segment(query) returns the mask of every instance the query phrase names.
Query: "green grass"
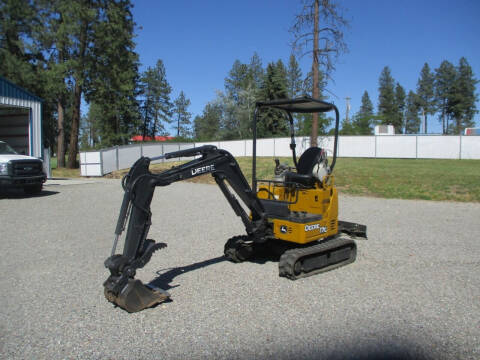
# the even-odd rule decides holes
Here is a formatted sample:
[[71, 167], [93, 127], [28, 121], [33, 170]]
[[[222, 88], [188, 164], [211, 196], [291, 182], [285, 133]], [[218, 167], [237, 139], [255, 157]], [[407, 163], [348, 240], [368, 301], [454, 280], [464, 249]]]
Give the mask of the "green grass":
[[[356, 195], [390, 198], [436, 200], [441, 200], [471, 202], [480, 202], [480, 160], [439, 160], [417, 159], [376, 159], [354, 158], [338, 158], [334, 171], [335, 183], [341, 193]], [[274, 163], [273, 158], [257, 158], [257, 178], [264, 179], [269, 179], [273, 178]], [[239, 157], [237, 160], [247, 180], [251, 181], [251, 157]], [[152, 172], [159, 172], [181, 163], [181, 162], [151, 165]], [[210, 175], [206, 175], [191, 179], [196, 182], [215, 183]], [[111, 173], [109, 176], [118, 178], [129, 171], [127, 170]], [[291, 158], [280, 158], [280, 162], [292, 165]]]
[[480, 160], [441, 160], [419, 159], [364, 159], [342, 158], [337, 160], [335, 171], [336, 184], [341, 191], [345, 193], [363, 195], [369, 195], [387, 198], [463, 201], [472, 202], [480, 202]]
[[80, 177], [80, 169], [76, 169], [58, 168], [57, 165], [57, 157], [53, 157], [50, 159], [50, 163], [52, 172], [52, 177], [55, 178], [75, 178]]

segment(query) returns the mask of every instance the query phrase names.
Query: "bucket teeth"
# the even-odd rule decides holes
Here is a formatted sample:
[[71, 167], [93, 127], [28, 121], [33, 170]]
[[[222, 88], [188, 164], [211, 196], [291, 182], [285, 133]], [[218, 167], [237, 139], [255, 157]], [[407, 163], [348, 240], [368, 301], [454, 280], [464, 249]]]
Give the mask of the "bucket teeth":
[[165, 290], [158, 288], [151, 288], [146, 286], [139, 280], [133, 279], [129, 279], [125, 287], [124, 287], [117, 296], [106, 287], [105, 288], [105, 296], [108, 301], [113, 303], [131, 313], [140, 311], [153, 306], [170, 298], [170, 294]]

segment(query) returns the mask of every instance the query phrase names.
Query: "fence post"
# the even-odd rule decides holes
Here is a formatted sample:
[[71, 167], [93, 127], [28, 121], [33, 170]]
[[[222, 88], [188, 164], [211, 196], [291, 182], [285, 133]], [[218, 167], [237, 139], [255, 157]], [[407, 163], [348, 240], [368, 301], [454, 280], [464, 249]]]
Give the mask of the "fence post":
[[459, 159], [462, 159], [462, 136], [460, 133], [459, 138], [460, 136], [459, 145]]
[[415, 135], [416, 141], [416, 159], [418, 159], [418, 135]]
[[374, 135], [375, 145], [375, 152], [374, 157], [376, 160], [377, 156], [377, 135]]
[[117, 144], [116, 149], [116, 169], [118, 172], [119, 168], [119, 148]]
[[100, 150], [100, 164], [101, 176], [104, 176], [103, 159], [103, 152], [104, 151]]
[[[336, 156], [341, 157], [340, 154], [340, 147], [341, 149], [340, 144], [341, 140], [339, 136], [337, 144], [337, 150], [336, 148], [337, 154], [338, 155]], [[335, 147], [335, 142], [334, 140], [334, 146], [332, 147]], [[335, 148], [334, 151], [335, 153]]]

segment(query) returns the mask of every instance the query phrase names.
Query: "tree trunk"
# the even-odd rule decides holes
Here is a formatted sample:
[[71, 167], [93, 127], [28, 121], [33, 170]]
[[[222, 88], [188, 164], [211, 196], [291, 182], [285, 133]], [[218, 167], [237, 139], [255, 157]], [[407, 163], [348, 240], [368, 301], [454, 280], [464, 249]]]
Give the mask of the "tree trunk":
[[[318, 60], [319, 38], [318, 30], [319, 14], [319, 0], [315, 0], [315, 6], [314, 29], [314, 42], [312, 70], [313, 76], [313, 87], [312, 92], [313, 98], [318, 99], [319, 95], [318, 72], [319, 63]], [[318, 113], [314, 113], [312, 117], [312, 126], [310, 140], [310, 147], [317, 147], [318, 127]]]
[[57, 100], [57, 110], [58, 118], [57, 122], [58, 126], [57, 145], [57, 168], [65, 168], [65, 156], [66, 152], [65, 143], [64, 120], [64, 108], [61, 100]]
[[72, 121], [69, 146], [67, 167], [72, 169], [77, 167], [76, 160], [78, 152], [78, 138], [79, 132], [80, 114], [81, 98], [82, 88], [79, 84], [79, 79], [75, 79], [74, 97], [74, 101], [72, 115]]
[[80, 118], [80, 112], [82, 91], [83, 91], [81, 83], [83, 83], [84, 75], [85, 57], [87, 42], [87, 37], [88, 21], [84, 18], [81, 26], [79, 37], [79, 47], [78, 66], [75, 70], [74, 77], [75, 84], [74, 91], [74, 100], [72, 114], [72, 121], [69, 146], [67, 167], [72, 169], [77, 167], [78, 141]]

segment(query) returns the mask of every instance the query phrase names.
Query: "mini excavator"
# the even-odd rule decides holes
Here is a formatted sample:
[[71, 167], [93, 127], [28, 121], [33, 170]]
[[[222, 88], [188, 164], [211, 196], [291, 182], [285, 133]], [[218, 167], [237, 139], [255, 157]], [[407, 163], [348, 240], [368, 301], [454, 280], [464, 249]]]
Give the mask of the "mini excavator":
[[[227, 151], [208, 145], [167, 153], [158, 157], [142, 157], [136, 161], [122, 181], [124, 196], [115, 231], [114, 243], [111, 256], [104, 261], [111, 274], [104, 283], [104, 292], [107, 300], [130, 312], [136, 312], [155, 305], [171, 297], [166, 291], [143, 283], [135, 277], [136, 271], [146, 265], [155, 251], [167, 246], [163, 243], [157, 243], [147, 237], [151, 222], [150, 204], [156, 187], [210, 173], [236, 214], [242, 220], [247, 234], [232, 237], [225, 243], [224, 252], [226, 259], [236, 263], [266, 255], [278, 259], [279, 275], [293, 280], [332, 270], [355, 261], [356, 255], [355, 238], [366, 238], [366, 226], [338, 220], [338, 196], [332, 173], [336, 162], [339, 121], [339, 112], [334, 104], [308, 97], [257, 102], [253, 121], [252, 186], [248, 183], [235, 158]], [[294, 168], [276, 161], [274, 180], [256, 179], [256, 160], [257, 120], [261, 112], [266, 108], [275, 109], [286, 117], [290, 125], [291, 146]], [[326, 151], [318, 147], [309, 147], [297, 160], [293, 113], [315, 113], [334, 111], [336, 116], [332, 162], [329, 166]], [[150, 172], [149, 165], [152, 160], [193, 157], [190, 161], [157, 174]], [[117, 242], [127, 226], [123, 254], [116, 254]]]

